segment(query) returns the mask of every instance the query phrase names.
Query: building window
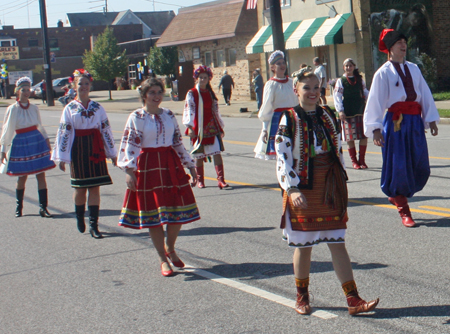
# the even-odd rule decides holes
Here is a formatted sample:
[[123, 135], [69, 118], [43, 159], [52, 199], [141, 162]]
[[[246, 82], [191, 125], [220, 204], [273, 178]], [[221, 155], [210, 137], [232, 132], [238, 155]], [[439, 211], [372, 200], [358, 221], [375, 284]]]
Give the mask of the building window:
[[184, 54], [182, 50], [179, 50], [178, 53], [178, 58], [179, 62], [185, 62], [186, 60]]
[[[280, 0], [280, 6], [282, 7], [291, 6], [291, 0]], [[266, 10], [270, 8], [270, 0], [264, 0], [264, 9], [266, 9]], [[337, 1], [335, 0], [328, 0], [331, 1]], [[316, 0], [316, 2], [319, 1], [321, 0]]]
[[58, 39], [54, 38], [49, 38], [49, 47], [52, 48], [57, 48], [59, 47], [58, 43]]
[[11, 41], [1, 41], [0, 44], [1, 47], [7, 47], [12, 46], [11, 43]]
[[216, 53], [217, 56], [216, 61], [217, 59], [216, 67], [221, 67], [225, 65], [225, 55], [224, 50], [218, 50]]
[[38, 45], [38, 39], [29, 39], [28, 42], [28, 46], [31, 47], [37, 47]]
[[210, 52], [205, 52], [205, 65], [209, 67], [211, 67], [212, 63], [212, 53]]
[[232, 49], [228, 50], [228, 66], [231, 66], [236, 65], [236, 57], [237, 53], [236, 49]]
[[193, 59], [200, 59], [200, 47], [193, 47], [192, 50], [193, 55]]

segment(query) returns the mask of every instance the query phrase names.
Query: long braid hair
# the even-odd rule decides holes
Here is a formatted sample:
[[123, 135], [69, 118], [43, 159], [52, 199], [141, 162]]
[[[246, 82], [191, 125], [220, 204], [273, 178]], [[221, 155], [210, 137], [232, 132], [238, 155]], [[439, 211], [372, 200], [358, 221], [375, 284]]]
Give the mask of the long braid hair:
[[214, 100], [218, 101], [218, 99], [215, 94], [213, 90], [212, 91], [212, 87], [210, 83], [209, 81], [206, 87], [210, 92], [211, 95], [213, 99]]

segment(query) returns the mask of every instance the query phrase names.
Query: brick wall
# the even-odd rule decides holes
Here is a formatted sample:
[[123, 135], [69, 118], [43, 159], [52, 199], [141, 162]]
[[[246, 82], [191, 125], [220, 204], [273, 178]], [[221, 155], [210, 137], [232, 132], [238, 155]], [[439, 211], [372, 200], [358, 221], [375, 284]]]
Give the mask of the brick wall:
[[[104, 31], [105, 26], [90, 26], [86, 27], [73, 27], [49, 28], [48, 33], [49, 39], [56, 38], [58, 41], [58, 47], [50, 52], [55, 52], [56, 62], [51, 64], [53, 78], [64, 77], [71, 75], [74, 69], [83, 67], [81, 56], [83, 55], [85, 51], [91, 49], [91, 36], [97, 36]], [[20, 54], [20, 60], [7, 60], [8, 71], [33, 70], [33, 81], [38, 82], [44, 78], [43, 65], [42, 36], [41, 29], [15, 29], [13, 30], [0, 30], [0, 35], [7, 35], [16, 39]], [[142, 33], [142, 25], [119, 25], [113, 27], [114, 34], [119, 42], [127, 41]], [[37, 40], [38, 45], [30, 47], [29, 40]]]
[[[205, 52], [211, 52], [213, 60], [212, 68], [214, 75], [211, 85], [216, 94], [221, 94], [218, 89], [219, 83], [225, 69], [233, 78], [235, 85], [232, 95], [232, 100], [242, 100], [255, 99], [254, 92], [251, 86], [252, 76], [253, 70], [261, 67], [258, 54], [252, 55], [247, 55], [244, 49], [253, 36], [253, 34], [248, 34], [229, 38], [212, 41], [208, 41], [178, 46], [179, 50], [183, 51], [186, 61], [193, 61], [194, 68], [199, 66], [205, 64]], [[225, 50], [225, 66], [217, 67], [217, 50]], [[231, 49], [236, 49], [236, 65], [231, 65], [227, 64], [228, 58], [227, 52]], [[192, 50], [195, 46], [200, 48], [200, 59], [193, 59], [193, 54]]]

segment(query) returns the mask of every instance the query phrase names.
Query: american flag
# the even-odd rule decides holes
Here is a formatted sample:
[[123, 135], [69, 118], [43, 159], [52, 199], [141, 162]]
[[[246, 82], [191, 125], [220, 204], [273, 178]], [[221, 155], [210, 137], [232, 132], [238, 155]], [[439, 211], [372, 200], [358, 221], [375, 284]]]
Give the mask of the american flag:
[[257, 0], [247, 0], [247, 10], [252, 9], [256, 9], [257, 4]]

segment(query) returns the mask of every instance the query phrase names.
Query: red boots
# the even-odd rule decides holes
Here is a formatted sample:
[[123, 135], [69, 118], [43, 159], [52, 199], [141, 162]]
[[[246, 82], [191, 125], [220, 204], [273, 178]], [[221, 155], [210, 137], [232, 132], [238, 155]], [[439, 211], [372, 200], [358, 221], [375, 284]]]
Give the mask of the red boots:
[[218, 187], [221, 189], [231, 187], [225, 182], [224, 175], [224, 171], [223, 164], [221, 165], [216, 165], [215, 168], [216, 170], [218, 183]]
[[399, 213], [402, 219], [402, 222], [405, 227], [415, 227], [416, 225], [411, 215], [411, 214], [407, 199], [404, 195], [400, 195], [395, 197], [390, 197], [388, 198], [390, 203], [396, 206]]
[[357, 160], [356, 155], [356, 148], [354, 147], [352, 148], [348, 148], [348, 150], [352, 163], [354, 169], [359, 169], [361, 168]]
[[[220, 189], [227, 188], [232, 188], [225, 182], [224, 175], [224, 169], [223, 164], [221, 165], [215, 165], [216, 172], [217, 174], [218, 186]], [[202, 167], [194, 167], [196, 168], [197, 178], [197, 184], [198, 188], [204, 188], [206, 187], [204, 181], [204, 166], [200, 166]]]
[[359, 159], [356, 158], [357, 154], [356, 149], [355, 147], [351, 148], [348, 148], [348, 150], [352, 163], [353, 168], [356, 169], [367, 169], [368, 167], [365, 162], [365, 157], [367, 146], [360, 145], [359, 148]]
[[367, 147], [367, 146], [360, 145], [359, 148], [359, 160], [358, 162], [361, 169], [367, 169], [368, 167], [365, 162], [365, 155]]
[[204, 167], [203, 165], [200, 167], [195, 167], [197, 175], [197, 184], [198, 188], [205, 188], [204, 179]]

